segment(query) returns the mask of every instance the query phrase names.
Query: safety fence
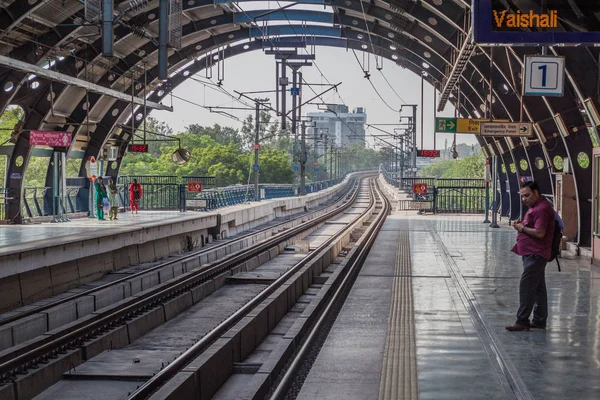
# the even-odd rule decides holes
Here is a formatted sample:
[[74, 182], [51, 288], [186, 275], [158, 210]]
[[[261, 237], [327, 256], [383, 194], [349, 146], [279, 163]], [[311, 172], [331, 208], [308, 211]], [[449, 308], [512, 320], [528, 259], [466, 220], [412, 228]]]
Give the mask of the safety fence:
[[[214, 188], [214, 177], [194, 176], [177, 177], [173, 176], [139, 176], [120, 176], [116, 179], [118, 208], [129, 210], [130, 206], [130, 185], [135, 178], [142, 186], [142, 194], [139, 205], [139, 210], [212, 210], [218, 208], [247, 202], [255, 200], [254, 185], [236, 185], [220, 188]], [[53, 199], [54, 194], [51, 187], [25, 187], [23, 192], [22, 215], [26, 218], [32, 218], [53, 215], [54, 203], [61, 214], [89, 213], [90, 204], [89, 194], [91, 186], [87, 178], [74, 177], [66, 179], [64, 195]], [[284, 197], [290, 197], [298, 195], [298, 185], [284, 184], [260, 184], [259, 189], [259, 199], [270, 199]], [[336, 179], [309, 183], [305, 185], [307, 194], [316, 192], [332, 186], [340, 182], [344, 177]], [[5, 220], [5, 208], [8, 190], [0, 187], [0, 220]], [[197, 182], [201, 182], [201, 192], [188, 192], [188, 184], [200, 191]], [[92, 207], [96, 209], [96, 200], [95, 195], [92, 199]], [[112, 177], [105, 177], [104, 184], [108, 187], [108, 180]]]
[[[381, 169], [382, 174], [387, 183], [398, 188], [402, 191], [412, 196], [411, 200], [401, 201], [399, 205], [401, 210], [430, 210], [435, 213], [485, 213], [485, 199], [487, 187], [484, 179], [448, 178], [414, 177], [406, 178], [398, 177], [393, 173]], [[412, 193], [415, 185], [426, 186], [426, 193]]]
[[[194, 201], [188, 202], [190, 208], [208, 211], [223, 207], [249, 202], [255, 199], [255, 185], [237, 185], [223, 188], [211, 189], [204, 191], [196, 196]], [[289, 184], [261, 184], [259, 187], [259, 199], [267, 199], [288, 197], [292, 197], [298, 195], [298, 186]], [[345, 177], [341, 177], [337, 179], [308, 183], [305, 186], [305, 192], [308, 194], [316, 192], [330, 187], [341, 182]]]

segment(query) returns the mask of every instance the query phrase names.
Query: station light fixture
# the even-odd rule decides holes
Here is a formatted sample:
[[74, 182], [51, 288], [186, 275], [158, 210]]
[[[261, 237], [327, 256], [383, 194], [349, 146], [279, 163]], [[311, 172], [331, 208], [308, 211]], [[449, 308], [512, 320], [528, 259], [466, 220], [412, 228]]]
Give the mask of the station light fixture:
[[489, 153], [492, 156], [496, 156], [497, 154], [496, 150], [493, 145], [492, 143], [491, 143], [487, 145]]
[[496, 146], [498, 150], [498, 155], [502, 156], [505, 152], [502, 146], [500, 141], [495, 141], [494, 143]]
[[481, 147], [482, 152], [484, 156], [485, 159], [490, 158], [490, 156], [487, 149], [485, 148], [487, 147]]
[[546, 143], [546, 138], [541, 128], [538, 123], [534, 123], [533, 125], [534, 131], [535, 131], [538, 138], [541, 142], [542, 143]]
[[589, 117], [591, 123], [595, 126], [600, 126], [600, 115], [594, 104], [592, 98], [588, 98], [584, 100], [584, 106]]
[[569, 131], [560, 113], [556, 113], [553, 117], [554, 120], [557, 126], [559, 131], [563, 137], [565, 137], [569, 136]]
[[505, 137], [505, 140], [510, 150], [514, 150], [516, 146], [515, 145], [513, 142], [512, 138], [508, 137]]

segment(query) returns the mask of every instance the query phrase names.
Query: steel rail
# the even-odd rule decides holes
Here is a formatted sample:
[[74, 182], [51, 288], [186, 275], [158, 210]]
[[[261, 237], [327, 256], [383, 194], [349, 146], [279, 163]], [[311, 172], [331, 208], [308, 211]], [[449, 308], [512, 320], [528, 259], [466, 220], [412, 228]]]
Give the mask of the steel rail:
[[282, 285], [300, 269], [310, 262], [318, 257], [320, 252], [329, 246], [339, 237], [351, 232], [355, 227], [361, 216], [371, 211], [376, 207], [376, 203], [374, 193], [370, 191], [371, 197], [369, 205], [365, 212], [359, 216], [342, 230], [322, 243], [319, 247], [308, 254], [308, 255], [287, 271], [255, 297], [247, 303], [203, 337], [195, 344], [137, 389], [137, 390], [127, 397], [127, 400], [138, 400], [145, 399], [150, 396], [176, 374], [208, 348], [212, 344], [257, 306]]
[[[0, 376], [14, 376], [17, 371], [21, 372], [30, 366], [38, 363], [37, 361], [71, 345], [76, 342], [104, 333], [107, 326], [111, 328], [157, 306], [163, 302], [174, 297], [239, 264], [299, 234], [313, 226], [317, 225], [352, 206], [358, 195], [359, 190], [355, 190], [351, 200], [329, 212], [271, 238], [251, 248], [238, 251], [213, 264], [207, 264], [207, 269], [189, 272], [177, 280], [150, 290], [143, 298], [132, 298], [130, 302], [120, 306], [118, 310], [109, 310], [90, 319], [71, 326], [63, 331], [4, 356], [0, 361]], [[359, 182], [363, 179], [359, 178]]]
[[292, 385], [299, 375], [298, 373], [311, 349], [316, 342], [319, 334], [323, 332], [325, 327], [329, 320], [336, 317], [336, 306], [345, 300], [345, 294], [350, 290], [354, 283], [355, 278], [366, 258], [383, 225], [391, 207], [390, 202], [381, 190], [378, 184], [376, 184], [377, 192], [380, 198], [383, 203], [383, 207], [374, 224], [362, 235], [357, 244], [357, 249], [351, 257], [350, 266], [342, 281], [329, 301], [326, 307], [315, 324], [312, 327], [308, 336], [274, 391], [269, 399], [274, 400], [281, 400], [285, 399]]
[[32, 309], [0, 320], [0, 327], [7, 324], [44, 311], [49, 309], [89, 295], [130, 280], [174, 264], [190, 261], [206, 253], [211, 252], [247, 239], [248, 238], [307, 217], [307, 215], [312, 215], [328, 207], [332, 207], [339, 203], [343, 202], [344, 198], [348, 196], [353, 189], [356, 182], [347, 182], [351, 187], [338, 197], [333, 204], [317, 208], [309, 213], [303, 213], [296, 217], [274, 224], [215, 245], [191, 252], [141, 271], [107, 283], [60, 299], [49, 303], [44, 304]]

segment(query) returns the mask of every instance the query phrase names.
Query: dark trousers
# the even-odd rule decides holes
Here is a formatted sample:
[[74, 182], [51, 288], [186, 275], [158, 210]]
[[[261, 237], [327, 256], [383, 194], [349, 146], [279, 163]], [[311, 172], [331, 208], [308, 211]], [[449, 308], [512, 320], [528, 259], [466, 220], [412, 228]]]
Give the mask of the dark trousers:
[[522, 260], [524, 269], [521, 277], [519, 294], [520, 300], [520, 306], [517, 315], [517, 324], [526, 325], [530, 325], [529, 318], [533, 310], [533, 323], [542, 326], [546, 326], [548, 310], [547, 303], [547, 294], [545, 280], [545, 269], [547, 262], [544, 258], [537, 255], [522, 256]]

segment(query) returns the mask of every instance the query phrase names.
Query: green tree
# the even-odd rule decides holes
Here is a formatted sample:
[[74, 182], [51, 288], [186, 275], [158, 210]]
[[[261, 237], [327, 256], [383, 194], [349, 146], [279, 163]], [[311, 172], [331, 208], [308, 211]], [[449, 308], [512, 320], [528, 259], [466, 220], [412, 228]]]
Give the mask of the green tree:
[[199, 136], [207, 136], [214, 140], [217, 144], [226, 145], [232, 142], [241, 145], [242, 143], [242, 138], [237, 130], [229, 127], [221, 127], [220, 125], [216, 124], [211, 127], [204, 127], [197, 124], [192, 124], [186, 127], [186, 132], [192, 135]]
[[[13, 145], [8, 143], [13, 129], [17, 122], [23, 118], [24, 113], [21, 107], [17, 106], [8, 106], [0, 117], [0, 144], [3, 146], [12, 147]], [[0, 156], [0, 182], [5, 186], [5, 177], [7, 157], [5, 156]]]
[[477, 153], [457, 160], [442, 160], [424, 167], [419, 171], [419, 175], [423, 177], [450, 178], [483, 178], [484, 170], [484, 157], [482, 152]]

